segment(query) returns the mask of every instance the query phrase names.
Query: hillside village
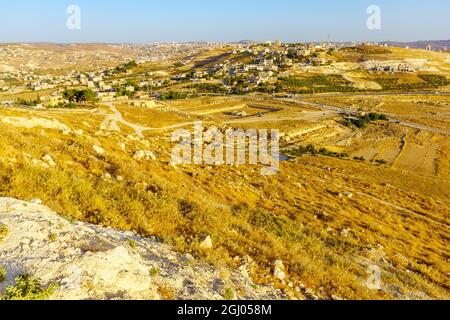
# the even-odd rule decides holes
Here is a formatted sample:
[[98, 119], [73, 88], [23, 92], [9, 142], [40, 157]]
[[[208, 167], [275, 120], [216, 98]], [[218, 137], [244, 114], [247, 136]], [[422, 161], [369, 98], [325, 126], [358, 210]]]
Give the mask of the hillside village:
[[[427, 59], [380, 61], [366, 59], [350, 66], [342, 61], [341, 55], [366, 50], [368, 55], [387, 53], [385, 45], [371, 44], [322, 43], [318, 44], [284, 44], [278, 42], [229, 44], [221, 43], [200, 43], [137, 45], [112, 45], [112, 52], [102, 49], [89, 48], [77, 54], [71, 55], [70, 51], [63, 54], [63, 60], [59, 60], [57, 55], [52, 56], [49, 52], [41, 49], [39, 58], [63, 69], [83, 62], [83, 56], [105, 60], [109, 62], [110, 67], [94, 66], [85, 71], [73, 68], [69, 71], [51, 75], [52, 69], [30, 63], [26, 64], [26, 68], [15, 68], [11, 65], [0, 65], [0, 91], [16, 93], [36, 92], [39, 98], [34, 102], [35, 106], [57, 107], [67, 105], [63, 92], [68, 88], [86, 88], [92, 91], [100, 102], [123, 101], [129, 99], [137, 99], [146, 100], [184, 97], [190, 94], [235, 94], [264, 93], [273, 94], [309, 92], [310, 80], [293, 82], [307, 89], [291, 91], [290, 87], [297, 74], [314, 74], [324, 71], [332, 78], [322, 80], [325, 86], [338, 86], [342, 89], [353, 90], [352, 86], [359, 88], [361, 84], [349, 82], [347, 76], [340, 76], [344, 72], [361, 69], [377, 74], [415, 73], [422, 70], [426, 71], [430, 69], [424, 67], [427, 63]], [[0, 57], [2, 61], [20, 61], [27, 53], [27, 47], [16, 46], [0, 46]], [[195, 61], [202, 53], [211, 51], [218, 54], [199, 64]], [[0, 102], [6, 106], [19, 105], [25, 101], [9, 100], [4, 99]], [[166, 65], [163, 71], [153, 67], [155, 64]], [[366, 89], [381, 87], [373, 84]], [[26, 105], [32, 105], [33, 101], [28, 101]], [[119, 55], [120, 50], [124, 55]]]

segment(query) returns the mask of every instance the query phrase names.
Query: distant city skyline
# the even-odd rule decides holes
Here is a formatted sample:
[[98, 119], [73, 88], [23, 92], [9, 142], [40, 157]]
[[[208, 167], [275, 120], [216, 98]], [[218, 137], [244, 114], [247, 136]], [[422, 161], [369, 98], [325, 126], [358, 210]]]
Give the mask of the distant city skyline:
[[[150, 1], [130, 0], [126, 1], [106, 0], [89, 1], [85, 0], [60, 1], [44, 0], [37, 1], [27, 0], [0, 0], [0, 42], [104, 43], [190, 42], [195, 41], [222, 42], [279, 40], [285, 42], [318, 42], [330, 40], [338, 42], [355, 41], [397, 41], [406, 42], [420, 40], [450, 40], [450, 1], [446, 0], [398, 0], [394, 1], [382, 0], [373, 1], [359, 0], [338, 1], [324, 0], [315, 2], [298, 0], [248, 0], [244, 1], [232, 0], [223, 1], [205, 0], [168, 0]], [[366, 23], [370, 15], [366, 12], [369, 5], [377, 5], [381, 10], [381, 30], [369, 30]], [[69, 30], [67, 22], [71, 15], [66, 12], [70, 4], [80, 7], [80, 29]]]

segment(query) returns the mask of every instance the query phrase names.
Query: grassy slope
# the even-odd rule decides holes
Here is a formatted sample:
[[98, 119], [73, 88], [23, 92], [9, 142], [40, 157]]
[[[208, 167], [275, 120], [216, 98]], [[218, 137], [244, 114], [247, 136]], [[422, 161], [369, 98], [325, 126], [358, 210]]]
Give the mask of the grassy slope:
[[[50, 130], [13, 128], [0, 123], [0, 194], [27, 200], [39, 198], [52, 208], [68, 217], [128, 230], [134, 230], [144, 235], [156, 235], [179, 250], [191, 252], [215, 264], [240, 265], [236, 257], [251, 256], [256, 263], [252, 275], [261, 282], [276, 281], [271, 277], [272, 259], [282, 259], [288, 269], [290, 281], [297, 285], [301, 283], [346, 298], [393, 298], [398, 296], [417, 297], [419, 291], [433, 298], [448, 298], [450, 289], [448, 260], [450, 207], [448, 200], [448, 182], [414, 172], [364, 163], [319, 157], [304, 157], [294, 162], [283, 163], [280, 174], [274, 177], [261, 177], [257, 167], [228, 168], [224, 167], [212, 169], [193, 167], [175, 169], [166, 164], [169, 159], [170, 143], [158, 136], [147, 137], [150, 147], [161, 161], [154, 163], [139, 163], [132, 159], [134, 151], [148, 148], [140, 142], [127, 140], [124, 134], [94, 135], [101, 120], [91, 116], [65, 114], [57, 117], [73, 128], [83, 128], [87, 136], [65, 136]], [[370, 291], [365, 284], [368, 266], [375, 264], [383, 269], [383, 291]], [[57, 168], [43, 169], [32, 165], [24, 152], [37, 160], [45, 153], [50, 153], [58, 164]], [[208, 253], [199, 249], [198, 244], [205, 234], [211, 234], [215, 248]], [[172, 122], [170, 119], [144, 119], [140, 115], [124, 114], [125, 118], [148, 124]], [[102, 145], [106, 151], [105, 157], [94, 156], [92, 144]], [[192, 63], [198, 63], [211, 56], [222, 57], [221, 51], [198, 56]], [[340, 197], [339, 192], [353, 191], [353, 198]], [[119, 142], [126, 143], [126, 152], [120, 151]], [[105, 172], [111, 173], [112, 179], [104, 179]], [[92, 128], [82, 125], [83, 121], [91, 122]], [[374, 101], [370, 107], [377, 107], [380, 102]], [[446, 159], [449, 148], [442, 150]], [[392, 109], [388, 103], [385, 108]]]
[[[75, 119], [65, 118], [68, 125], [82, 127], [90, 137], [63, 136], [55, 132], [7, 127], [0, 123], [1, 138], [0, 165], [0, 194], [24, 199], [40, 198], [52, 208], [68, 217], [139, 232], [144, 235], [157, 235], [180, 250], [192, 252], [216, 264], [238, 265], [234, 257], [250, 255], [257, 264], [254, 274], [261, 282], [271, 281], [271, 260], [280, 258], [284, 260], [294, 285], [302, 282], [317, 289], [322, 286], [327, 293], [350, 298], [391, 298], [396, 290], [410, 296], [416, 291], [424, 292], [432, 297], [448, 298], [448, 243], [449, 203], [441, 197], [423, 195], [427, 187], [432, 188], [433, 182], [414, 174], [329, 158], [303, 158], [297, 162], [283, 164], [279, 175], [268, 178], [260, 176], [257, 168], [220, 168], [211, 170], [188, 167], [177, 170], [165, 164], [169, 156], [169, 144], [156, 138], [148, 138], [151, 148], [163, 162], [149, 163], [138, 163], [131, 158], [135, 150], [146, 149], [140, 142], [128, 141], [120, 134], [113, 134], [105, 137], [93, 135], [95, 130], [83, 127], [79, 121], [88, 120], [80, 116]], [[365, 285], [367, 267], [372, 264], [382, 265], [386, 282], [393, 286], [383, 292], [369, 291]], [[50, 153], [58, 164], [58, 168], [42, 169], [31, 165], [23, 151], [38, 159], [45, 153]], [[206, 253], [198, 249], [198, 243], [205, 234], [213, 235], [214, 250]], [[92, 151], [92, 144], [101, 144], [106, 150], [106, 157], [95, 157]], [[336, 194], [347, 190], [364, 192], [370, 196], [355, 193], [353, 199], [341, 198]], [[400, 205], [409, 211], [398, 209], [375, 200], [371, 196]], [[126, 142], [127, 152], [120, 151], [118, 142]], [[112, 180], [102, 178], [105, 172], [111, 173]], [[345, 228], [351, 229], [348, 236], [340, 235]], [[381, 187], [383, 181], [391, 183], [392, 187]], [[116, 181], [116, 176], [122, 176], [125, 181]], [[425, 187], [417, 190], [417, 184]]]

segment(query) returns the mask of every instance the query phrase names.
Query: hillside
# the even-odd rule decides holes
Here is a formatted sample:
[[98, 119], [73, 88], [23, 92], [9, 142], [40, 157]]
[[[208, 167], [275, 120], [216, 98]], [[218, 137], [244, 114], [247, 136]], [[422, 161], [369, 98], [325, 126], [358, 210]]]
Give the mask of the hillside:
[[425, 49], [428, 47], [427, 46], [431, 45], [434, 50], [445, 50], [445, 48], [449, 48], [450, 46], [450, 40], [428, 40], [430, 41], [426, 41], [404, 42], [386, 42], [389, 46], [406, 47], [418, 49]]
[[175, 252], [167, 245], [161, 243], [154, 238], [142, 238], [130, 232], [125, 232], [80, 222], [69, 222], [35, 200], [31, 203], [24, 202], [9, 198], [0, 198], [0, 225], [8, 227], [8, 234], [0, 244], [0, 265], [6, 272], [6, 278], [0, 284], [0, 293], [4, 292], [8, 286], [15, 286], [14, 279], [18, 276], [25, 274], [40, 282], [43, 290], [52, 289], [49, 298], [54, 299], [218, 299], [282, 299], [284, 295], [280, 291], [270, 287], [256, 286], [249, 278], [245, 264], [238, 270], [217, 269], [197, 261], [189, 254], [183, 255]]
[[[450, 61], [445, 53], [422, 50], [363, 45], [343, 47], [296, 44], [280, 45], [258, 44], [242, 47], [196, 44], [124, 47], [122, 59], [153, 57], [156, 52], [168, 58], [161, 62], [130, 62], [85, 72], [65, 73], [65, 60], [54, 66], [64, 74], [56, 77], [17, 73], [4, 74], [5, 89], [0, 95], [0, 196], [29, 202], [37, 198], [66, 221], [52, 214], [44, 219], [63, 224], [63, 232], [53, 226], [44, 225], [37, 231], [40, 256], [27, 261], [18, 249], [24, 240], [26, 255], [34, 235], [21, 231], [27, 220], [4, 218], [10, 232], [0, 250], [11, 284], [18, 272], [28, 272], [46, 285], [62, 280], [41, 268], [57, 269], [67, 261], [94, 268], [85, 274], [102, 279], [102, 270], [94, 269], [101, 259], [114, 267], [112, 279], [79, 294], [79, 298], [190, 298], [182, 292], [183, 274], [196, 286], [192, 297], [220, 299], [235, 294], [237, 298], [255, 297], [343, 299], [448, 299], [450, 295], [449, 266], [450, 182]], [[204, 149], [223, 144], [213, 142], [205, 133], [212, 128], [222, 137], [229, 130], [279, 129], [279, 170], [272, 176], [261, 175], [264, 164], [225, 164], [219, 160], [213, 163], [174, 165], [172, 154], [177, 142], [172, 139], [176, 129], [185, 129], [192, 135], [197, 121], [202, 121]], [[12, 65], [32, 54], [32, 48], [8, 48], [3, 49], [4, 65]], [[115, 275], [124, 269], [133, 271], [128, 289], [121, 289]], [[254, 283], [262, 286], [240, 294], [240, 288]], [[150, 274], [165, 275], [161, 278], [140, 278], [155, 264]], [[46, 46], [46, 54], [34, 57], [38, 65], [53, 49]], [[377, 270], [378, 286], [371, 285], [372, 271]], [[163, 282], [173, 276], [177, 280], [166, 289]], [[211, 280], [221, 278], [220, 286], [210, 289]], [[117, 265], [122, 257], [127, 261], [134, 257], [127, 267]], [[204, 271], [209, 275], [206, 284], [197, 275]], [[175, 257], [172, 265], [162, 258], [165, 254]], [[201, 268], [191, 278], [191, 265]], [[14, 266], [24, 264], [29, 270], [16, 270]], [[34, 220], [33, 213], [25, 210], [24, 216]], [[192, 139], [182, 144], [193, 147]], [[66, 255], [59, 262], [59, 250]], [[154, 257], [148, 254], [149, 248], [155, 251]], [[134, 282], [134, 271], [141, 280]], [[30, 209], [45, 209], [29, 204]], [[73, 235], [74, 243], [64, 234]], [[89, 245], [83, 240], [87, 232]]]

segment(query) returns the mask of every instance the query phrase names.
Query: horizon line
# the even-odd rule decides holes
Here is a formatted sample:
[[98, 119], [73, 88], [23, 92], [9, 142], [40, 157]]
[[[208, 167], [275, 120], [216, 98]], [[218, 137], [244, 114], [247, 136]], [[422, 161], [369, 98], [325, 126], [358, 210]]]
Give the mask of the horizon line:
[[397, 40], [371, 41], [367, 40], [329, 41], [292, 41], [270, 40], [261, 41], [251, 40], [226, 41], [206, 40], [175, 41], [160, 41], [138, 42], [99, 42], [95, 41], [91, 42], [66, 42], [44, 41], [6, 41], [4, 42], [0, 41], [0, 45], [9, 44], [43, 44], [66, 45], [121, 45], [125, 44], [134, 45], [157, 44], [168, 44], [172, 43], [177, 44], [200, 43], [213, 44], [241, 44], [247, 42], [258, 44], [263, 44], [263, 43], [280, 41], [283, 44], [310, 43], [375, 43], [379, 44], [386, 43], [410, 43], [429, 42], [450, 41], [450, 37], [449, 39], [433, 39], [435, 40], [427, 39], [415, 40], [411, 41]]

